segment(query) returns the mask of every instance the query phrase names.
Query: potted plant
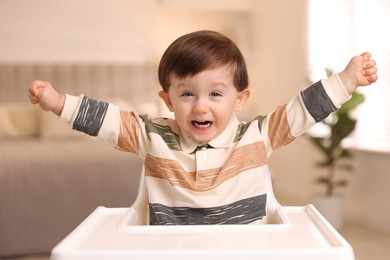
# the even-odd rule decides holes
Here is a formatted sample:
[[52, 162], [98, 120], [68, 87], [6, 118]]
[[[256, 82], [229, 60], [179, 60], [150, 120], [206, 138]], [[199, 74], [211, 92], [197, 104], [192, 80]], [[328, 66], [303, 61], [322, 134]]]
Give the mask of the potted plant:
[[[317, 166], [325, 169], [325, 175], [316, 178], [316, 182], [325, 187], [325, 193], [321, 196], [316, 196], [313, 200], [314, 205], [328, 220], [335, 228], [340, 228], [342, 224], [342, 219], [343, 199], [335, 193], [336, 189], [347, 186], [348, 180], [339, 176], [339, 171], [353, 172], [353, 166], [349, 163], [352, 156], [350, 150], [344, 147], [342, 143], [344, 139], [348, 137], [354, 130], [356, 126], [357, 120], [351, 117], [351, 112], [364, 101], [364, 95], [355, 91], [351, 98], [321, 123], [325, 128], [327, 133], [323, 136], [319, 136], [311, 134], [307, 135], [312, 144], [319, 150], [323, 157], [320, 161], [316, 162]], [[334, 74], [332, 70], [326, 68], [326, 73], [328, 77]]]

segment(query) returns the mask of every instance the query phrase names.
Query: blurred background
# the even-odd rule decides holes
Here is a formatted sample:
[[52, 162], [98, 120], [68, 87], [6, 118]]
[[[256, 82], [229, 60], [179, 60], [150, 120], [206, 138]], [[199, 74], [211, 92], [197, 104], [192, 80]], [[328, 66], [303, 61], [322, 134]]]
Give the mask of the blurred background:
[[[344, 217], [350, 228], [367, 227], [371, 230], [380, 230], [378, 237], [390, 237], [390, 205], [388, 201], [390, 194], [390, 80], [390, 42], [388, 30], [390, 23], [390, 0], [293, 0], [196, 0], [145, 0], [141, 1], [123, 0], [112, 1], [104, 0], [0, 0], [0, 64], [4, 67], [8, 66], [64, 64], [107, 64], [148, 67], [147, 89], [137, 89], [138, 96], [150, 97], [137, 107], [150, 109], [155, 115], [168, 115], [156, 97], [159, 90], [157, 82], [157, 68], [160, 57], [169, 44], [179, 36], [195, 30], [206, 29], [219, 31], [234, 40], [242, 51], [248, 65], [252, 95], [248, 106], [240, 115], [246, 120], [272, 111], [279, 105], [287, 102], [307, 85], [308, 79], [316, 81], [325, 77], [325, 68], [330, 68], [337, 72], [343, 69], [353, 55], [358, 55], [364, 51], [370, 51], [378, 64], [379, 80], [372, 86], [361, 91], [367, 98], [354, 115], [358, 120], [357, 129], [348, 141], [348, 145], [353, 151], [354, 172], [345, 176], [349, 182], [348, 186], [337, 191], [345, 197]], [[316, 167], [315, 163], [322, 156], [305, 137], [300, 137], [294, 143], [275, 152], [270, 162], [277, 197], [283, 205], [303, 205], [311, 203], [313, 194], [323, 193], [323, 186], [315, 184], [314, 179], [323, 173], [324, 169]], [[27, 84], [17, 86], [18, 90], [10, 89], [8, 84], [0, 84], [0, 105], [12, 102], [26, 102]], [[359, 229], [346, 229], [346, 235], [358, 234], [360, 240], [353, 240], [358, 248], [366, 230], [359, 234]], [[106, 90], [90, 90], [102, 96], [109, 95], [111, 86], [100, 86]], [[8, 77], [3, 70], [1, 77]], [[121, 93], [121, 98], [128, 98]], [[370, 259], [386, 259], [374, 257]]]

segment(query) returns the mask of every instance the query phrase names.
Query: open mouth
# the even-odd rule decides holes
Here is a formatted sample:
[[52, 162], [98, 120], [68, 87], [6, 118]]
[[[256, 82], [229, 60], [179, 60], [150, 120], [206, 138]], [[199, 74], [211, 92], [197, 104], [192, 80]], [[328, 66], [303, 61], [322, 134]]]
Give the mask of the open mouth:
[[200, 128], [207, 128], [211, 126], [212, 122], [210, 121], [192, 121], [192, 125], [195, 127]]

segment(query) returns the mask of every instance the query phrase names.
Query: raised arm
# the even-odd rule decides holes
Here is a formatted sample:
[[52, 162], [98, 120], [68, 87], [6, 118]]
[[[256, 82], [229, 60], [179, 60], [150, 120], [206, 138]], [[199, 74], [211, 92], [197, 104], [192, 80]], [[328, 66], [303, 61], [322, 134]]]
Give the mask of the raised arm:
[[328, 115], [338, 109], [342, 104], [348, 100], [357, 87], [362, 86], [367, 86], [375, 82], [378, 78], [376, 64], [375, 60], [371, 59], [371, 54], [366, 52], [359, 56], [352, 57], [345, 69], [341, 72], [330, 77], [330, 78], [319, 81], [311, 86], [301, 91], [300, 94], [293, 99], [287, 104], [279, 107], [276, 111], [270, 114], [263, 125], [268, 134], [269, 142], [269, 147], [273, 150], [289, 143], [307, 130], [317, 122], [324, 120]]

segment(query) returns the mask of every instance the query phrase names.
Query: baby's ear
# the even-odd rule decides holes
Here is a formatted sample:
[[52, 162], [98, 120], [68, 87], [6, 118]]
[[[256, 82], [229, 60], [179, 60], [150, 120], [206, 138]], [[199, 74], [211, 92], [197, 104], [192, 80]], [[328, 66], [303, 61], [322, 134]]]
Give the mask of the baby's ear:
[[161, 90], [159, 93], [160, 98], [163, 100], [170, 112], [173, 112], [173, 108], [171, 100], [169, 96], [169, 93], [167, 91]]
[[240, 111], [242, 107], [243, 107], [250, 96], [250, 91], [249, 89], [245, 89], [238, 93], [238, 94], [236, 102], [234, 109], [236, 112]]

